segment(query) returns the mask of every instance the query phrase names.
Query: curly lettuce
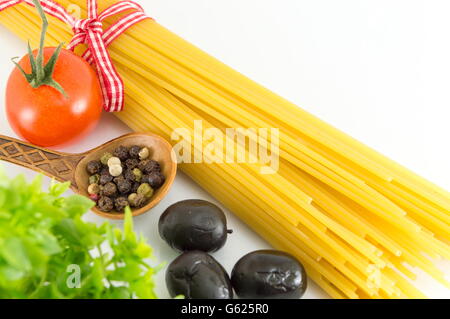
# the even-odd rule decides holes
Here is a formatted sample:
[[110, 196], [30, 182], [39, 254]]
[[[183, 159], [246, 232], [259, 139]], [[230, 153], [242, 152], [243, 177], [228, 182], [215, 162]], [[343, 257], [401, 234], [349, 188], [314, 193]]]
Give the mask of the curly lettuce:
[[29, 184], [22, 175], [10, 180], [4, 173], [0, 171], [0, 298], [87, 298], [91, 299], [106, 298], [156, 298], [154, 290], [154, 275], [157, 270], [146, 261], [152, 257], [152, 249], [146, 242], [145, 237], [137, 236], [133, 229], [133, 224], [130, 209], [126, 211], [123, 231], [107, 223], [98, 225], [84, 221], [82, 217], [94, 204], [91, 200], [79, 195], [64, 197], [63, 195], [69, 187], [68, 183], [52, 183], [47, 192], [42, 190], [42, 176], [38, 176]]

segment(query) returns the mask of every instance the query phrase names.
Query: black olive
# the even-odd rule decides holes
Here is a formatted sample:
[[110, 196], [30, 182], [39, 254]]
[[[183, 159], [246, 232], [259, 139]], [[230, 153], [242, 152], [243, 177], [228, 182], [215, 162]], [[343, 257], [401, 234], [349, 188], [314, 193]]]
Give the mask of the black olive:
[[260, 250], [248, 254], [241, 258], [234, 267], [232, 272], [231, 279], [233, 287], [236, 293], [240, 298], [247, 299], [298, 299], [303, 295], [307, 287], [307, 277], [303, 266], [292, 256], [283, 252], [272, 250]]
[[212, 203], [202, 200], [185, 200], [174, 204], [167, 208], [160, 218], [159, 223], [159, 232], [161, 237], [173, 248], [179, 251], [199, 250], [207, 252], [211, 252], [219, 250], [226, 243], [228, 232], [226, 218], [222, 210]]
[[230, 280], [228, 275], [222, 266], [210, 255], [201, 251], [190, 251], [181, 255], [170, 264], [166, 272], [166, 284], [169, 292], [172, 297], [182, 295], [187, 299], [233, 299], [233, 292]]

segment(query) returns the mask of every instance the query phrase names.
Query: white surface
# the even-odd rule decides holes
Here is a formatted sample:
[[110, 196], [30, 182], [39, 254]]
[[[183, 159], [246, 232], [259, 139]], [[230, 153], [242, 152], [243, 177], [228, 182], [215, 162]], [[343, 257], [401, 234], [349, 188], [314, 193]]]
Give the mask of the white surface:
[[[148, 0], [140, 2], [158, 22], [259, 82], [445, 188], [450, 190], [450, 149], [448, 141], [450, 134], [450, 21], [448, 17], [450, 5], [449, 1], [383, 0], [340, 0], [225, 0]], [[159, 206], [146, 215], [136, 218], [137, 229], [145, 233], [159, 260], [170, 262], [176, 255], [157, 235], [157, 223], [159, 216], [168, 205], [179, 200], [190, 198], [213, 199], [180, 173], [170, 194]], [[228, 212], [230, 227], [235, 230], [224, 249], [214, 255], [229, 271], [241, 256], [252, 250], [268, 247], [266, 243]], [[104, 115], [100, 127], [84, 141], [63, 150], [76, 152], [84, 151], [130, 130], [110, 115]], [[2, 96], [8, 75], [12, 68], [10, 57], [24, 55], [25, 45], [0, 26], [0, 90]], [[429, 297], [450, 298], [450, 292], [426, 276], [420, 275], [417, 284]], [[0, 134], [15, 136], [5, 119], [3, 98], [0, 96]], [[305, 298], [327, 298], [326, 294], [311, 283]], [[22, 172], [29, 176], [35, 174], [13, 165], [5, 164], [11, 176]], [[162, 272], [158, 277], [157, 289], [161, 297], [167, 297]], [[450, 262], [439, 262], [440, 267], [450, 274]], [[105, 221], [90, 213], [87, 219], [97, 222]]]

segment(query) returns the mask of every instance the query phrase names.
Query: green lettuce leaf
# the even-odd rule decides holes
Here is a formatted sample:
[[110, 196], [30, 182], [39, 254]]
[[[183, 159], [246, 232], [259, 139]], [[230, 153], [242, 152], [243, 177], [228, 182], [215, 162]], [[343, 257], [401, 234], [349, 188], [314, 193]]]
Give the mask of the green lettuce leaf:
[[147, 262], [152, 256], [152, 250], [144, 238], [134, 232], [131, 211], [127, 208], [124, 224], [124, 231], [107, 223], [98, 225], [84, 221], [83, 217], [95, 204], [85, 197], [77, 195], [63, 196], [70, 187], [69, 183], [52, 183], [47, 192], [42, 190], [42, 176], [38, 176], [29, 183], [22, 175], [10, 180], [0, 167], [0, 298], [156, 298], [154, 291], [154, 275], [159, 267], [154, 268]]

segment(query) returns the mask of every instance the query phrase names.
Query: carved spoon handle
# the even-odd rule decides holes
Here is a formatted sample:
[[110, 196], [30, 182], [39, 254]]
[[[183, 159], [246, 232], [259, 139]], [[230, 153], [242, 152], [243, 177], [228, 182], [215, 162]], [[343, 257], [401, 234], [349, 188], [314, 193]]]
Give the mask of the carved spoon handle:
[[46, 149], [6, 136], [0, 135], [0, 160], [4, 160], [37, 171], [62, 182], [70, 181], [73, 189], [77, 189], [74, 176], [77, 163], [85, 156], [81, 154], [69, 154]]

